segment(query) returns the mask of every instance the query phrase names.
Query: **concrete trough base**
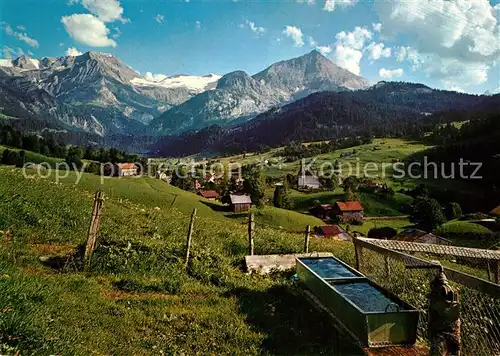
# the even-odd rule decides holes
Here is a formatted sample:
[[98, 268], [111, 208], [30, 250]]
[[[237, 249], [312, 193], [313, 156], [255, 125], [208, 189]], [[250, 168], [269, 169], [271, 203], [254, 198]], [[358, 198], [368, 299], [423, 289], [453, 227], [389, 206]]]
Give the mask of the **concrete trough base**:
[[316, 258], [332, 257], [333, 253], [323, 252], [311, 252], [313, 253], [297, 254], [275, 255], [262, 255], [246, 256], [245, 261], [247, 272], [250, 274], [256, 273], [261, 275], [265, 275], [273, 272], [294, 270], [296, 267], [296, 258], [299, 257], [318, 257]]
[[313, 295], [310, 291], [301, 287], [297, 287], [298, 291], [318, 310], [329, 315], [332, 321], [332, 325], [336, 328], [339, 333], [345, 336], [347, 342], [351, 343], [359, 348], [359, 355], [380, 356], [399, 356], [403, 355], [408, 356], [425, 356], [429, 355], [429, 347], [419, 341], [417, 341], [413, 346], [392, 346], [386, 347], [368, 348], [363, 345], [359, 341], [338, 319], [327, 307], [322, 304], [320, 300]]

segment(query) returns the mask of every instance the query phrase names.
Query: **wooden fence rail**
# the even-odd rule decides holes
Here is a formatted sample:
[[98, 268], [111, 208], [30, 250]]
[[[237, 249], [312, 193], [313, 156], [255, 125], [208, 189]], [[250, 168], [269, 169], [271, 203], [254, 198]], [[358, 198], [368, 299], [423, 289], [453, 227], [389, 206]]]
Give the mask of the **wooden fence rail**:
[[[379, 240], [359, 238], [353, 238], [353, 242], [355, 246], [356, 263], [356, 267], [359, 271], [362, 261], [363, 249], [366, 249], [374, 251], [384, 256], [403, 261], [408, 266], [413, 267], [417, 266], [426, 267], [436, 267], [441, 265], [408, 255], [402, 252], [396, 251], [383, 246], [378, 242], [383, 240]], [[484, 280], [448, 267], [442, 266], [443, 269], [448, 279], [455, 282], [466, 286], [479, 292], [487, 294], [496, 298], [500, 298], [500, 285]], [[441, 247], [441, 245], [435, 245]]]

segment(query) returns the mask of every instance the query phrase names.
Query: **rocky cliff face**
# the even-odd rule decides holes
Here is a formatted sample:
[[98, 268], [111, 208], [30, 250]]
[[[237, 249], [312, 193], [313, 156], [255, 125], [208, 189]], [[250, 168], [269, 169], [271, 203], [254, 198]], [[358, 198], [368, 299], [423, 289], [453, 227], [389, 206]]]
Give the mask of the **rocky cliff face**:
[[319, 91], [342, 91], [369, 88], [369, 81], [337, 66], [317, 51], [313, 51], [308, 54], [297, 58], [273, 64], [268, 68], [252, 77], [241, 71], [229, 73], [220, 79], [215, 90], [203, 93], [168, 111], [150, 124], [154, 130], [163, 134], [174, 134], [191, 129], [199, 129], [216, 123], [222, 125], [251, 118], [264, 111], [274, 106], [280, 106]]
[[9, 116], [37, 118], [56, 121], [69, 127], [94, 132], [104, 136], [110, 134], [173, 134], [192, 129], [199, 129], [216, 123], [223, 125], [246, 121], [274, 106], [280, 106], [318, 91], [346, 91], [368, 87], [368, 81], [337, 66], [318, 52], [314, 51], [301, 57], [276, 63], [253, 77], [242, 71], [231, 72], [221, 77], [217, 75], [197, 76], [181, 75], [169, 77], [147, 73], [144, 77], [110, 54], [90, 52], [77, 56], [35, 59], [23, 56], [13, 60], [0, 60], [0, 88], [4, 96], [0, 101], [1, 112]]
[[[0, 64], [0, 87], [5, 95], [0, 101], [0, 106], [6, 115], [35, 118], [42, 115], [44, 119], [52, 119], [76, 128], [94, 132], [103, 135], [115, 133], [140, 133], [148, 130], [148, 123], [165, 111], [184, 102], [204, 90], [203, 88], [196, 91], [182, 85], [174, 87], [158, 86], [151, 83], [131, 68], [112, 55], [101, 53], [89, 52], [77, 57], [43, 58], [39, 60], [23, 56], [11, 61], [3, 60]], [[41, 95], [51, 100], [40, 100]], [[135, 83], [142, 80], [141, 85]]]

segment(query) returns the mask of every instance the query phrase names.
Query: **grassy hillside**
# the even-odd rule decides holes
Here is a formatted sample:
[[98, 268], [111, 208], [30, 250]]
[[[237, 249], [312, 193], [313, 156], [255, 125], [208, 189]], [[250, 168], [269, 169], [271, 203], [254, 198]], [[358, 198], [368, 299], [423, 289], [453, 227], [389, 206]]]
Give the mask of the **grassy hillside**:
[[[151, 179], [108, 179], [100, 186], [100, 177], [85, 174], [76, 186], [74, 174], [57, 185], [52, 179], [24, 179], [19, 170], [0, 166], [0, 306], [0, 354], [13, 354], [18, 350], [25, 354], [148, 354], [155, 352], [166, 354], [263, 354], [290, 353], [316, 354], [353, 353], [345, 340], [337, 340], [328, 320], [310, 308], [295, 291], [288, 276], [278, 276], [274, 278], [250, 277], [241, 271], [241, 262], [247, 250], [246, 226], [219, 213], [199, 200], [196, 196]], [[106, 195], [101, 224], [101, 239], [90, 269], [82, 273], [78, 259], [62, 259], [50, 267], [41, 263], [37, 258], [48, 255], [74, 255], [86, 240], [93, 192], [97, 188], [102, 188]], [[255, 253], [288, 253], [302, 250], [303, 236], [257, 225]], [[353, 263], [353, 253], [350, 244], [312, 239], [311, 250], [331, 251], [349, 263]], [[185, 271], [183, 264], [185, 238], [190, 214], [195, 206], [198, 210], [193, 237], [192, 258]], [[278, 219], [293, 220], [296, 216], [280, 216], [280, 210], [270, 208], [269, 213]]]
[[[362, 172], [364, 164], [370, 162], [381, 163], [385, 162], [390, 164], [395, 160], [404, 160], [410, 155], [424, 150], [430, 147], [421, 143], [417, 142], [400, 139], [375, 139], [372, 144], [363, 145], [350, 148], [337, 150], [333, 152], [305, 159], [309, 161], [315, 158], [317, 167], [326, 162], [334, 163], [337, 160], [346, 167], [350, 164], [353, 168], [352, 175], [356, 175], [356, 165], [358, 161]], [[277, 177], [284, 176], [288, 173], [297, 174], [300, 167], [300, 160], [293, 162], [287, 162], [280, 168], [277, 161], [282, 149], [274, 149], [262, 154], [249, 153], [244, 155], [238, 155], [225, 158], [230, 162], [240, 163], [242, 165], [268, 161], [268, 165], [266, 168], [267, 175]], [[357, 152], [349, 157], [340, 157], [347, 153], [352, 153], [353, 149]], [[390, 173], [388, 168], [385, 173]], [[379, 174], [382, 175], [381, 168]]]

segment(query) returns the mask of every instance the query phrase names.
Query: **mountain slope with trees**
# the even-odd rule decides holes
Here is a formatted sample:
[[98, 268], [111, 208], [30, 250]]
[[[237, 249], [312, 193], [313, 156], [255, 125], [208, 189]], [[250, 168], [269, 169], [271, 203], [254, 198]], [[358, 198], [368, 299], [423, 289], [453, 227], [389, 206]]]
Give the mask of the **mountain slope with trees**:
[[235, 153], [257, 151], [272, 147], [277, 147], [296, 142], [319, 141], [356, 136], [379, 137], [404, 137], [421, 138], [425, 133], [435, 128], [443, 119], [439, 112], [450, 110], [457, 112], [469, 109], [490, 108], [500, 107], [500, 96], [486, 97], [432, 89], [420, 84], [398, 83], [381, 83], [367, 90], [340, 93], [326, 92], [316, 93], [281, 108], [274, 108], [246, 123], [230, 128], [215, 126], [195, 132], [189, 132], [178, 136], [166, 137], [153, 146], [153, 152], [166, 156], [187, 155], [207, 151], [213, 151], [221, 153]]

